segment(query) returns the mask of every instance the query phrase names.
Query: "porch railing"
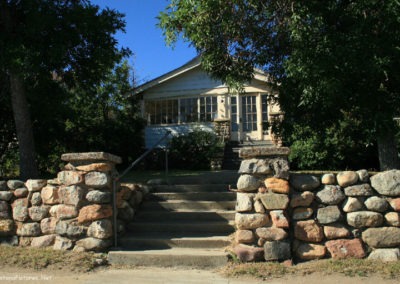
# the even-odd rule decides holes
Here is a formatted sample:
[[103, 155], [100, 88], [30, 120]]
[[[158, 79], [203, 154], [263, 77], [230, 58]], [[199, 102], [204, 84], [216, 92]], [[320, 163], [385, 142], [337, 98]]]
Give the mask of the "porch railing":
[[[163, 137], [160, 138], [156, 143], [133, 162], [132, 161], [131, 165], [120, 174], [114, 177], [113, 180], [113, 225], [114, 243], [114, 247], [118, 247], [118, 235], [117, 212], [117, 185], [118, 181], [128, 173], [135, 166], [150, 153], [156, 148], [165, 140], [166, 140], [171, 133], [172, 132], [168, 130]], [[166, 152], [165, 167], [166, 175], [168, 175], [168, 151], [166, 148]]]

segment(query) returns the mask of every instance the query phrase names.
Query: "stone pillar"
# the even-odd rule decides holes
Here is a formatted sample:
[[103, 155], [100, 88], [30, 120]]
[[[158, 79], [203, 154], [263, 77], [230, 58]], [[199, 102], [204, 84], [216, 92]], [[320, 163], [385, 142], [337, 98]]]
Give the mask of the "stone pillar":
[[[84, 189], [86, 196], [83, 202], [84, 206], [80, 206], [77, 222], [88, 227], [87, 238], [77, 242], [78, 249], [91, 250], [88, 243], [99, 243], [100, 248], [111, 246], [112, 243], [113, 231], [108, 231], [113, 229], [112, 178], [118, 174], [115, 169], [115, 165], [122, 162], [121, 158], [104, 152], [96, 153], [82, 153], [66, 154], [62, 155], [62, 160], [69, 162], [65, 167], [64, 171], [59, 173], [58, 180], [70, 184], [69, 179], [75, 179], [79, 183], [80, 187]], [[145, 185], [126, 183], [117, 183], [116, 193], [117, 223], [118, 236], [126, 231], [126, 227], [133, 219], [136, 210], [149, 190]], [[103, 241], [95, 240], [102, 237]], [[101, 233], [106, 229], [107, 233]], [[93, 230], [90, 230], [92, 226]]]
[[215, 119], [214, 122], [214, 130], [217, 136], [223, 139], [223, 141], [229, 141], [230, 139], [231, 134], [230, 133], [230, 120], [228, 119], [222, 118], [220, 119]]
[[235, 239], [235, 246], [234, 251], [241, 261], [255, 261], [259, 260], [276, 261], [282, 261], [291, 259], [291, 249], [289, 237], [289, 221], [287, 211], [289, 203], [289, 166], [287, 158], [290, 150], [285, 147], [251, 147], [241, 149], [239, 155], [243, 159], [239, 171], [240, 176], [237, 183], [237, 198], [235, 222], [237, 229]]
[[46, 189], [44, 193], [55, 191], [58, 196], [58, 204], [51, 207], [50, 212], [51, 216], [56, 219], [56, 225], [55, 232], [57, 235], [54, 246], [55, 249], [73, 248], [74, 250], [83, 251], [93, 250], [98, 251], [103, 250], [112, 245], [113, 227], [112, 218], [113, 214], [112, 199], [112, 179], [116, 171], [114, 166], [122, 161], [120, 157], [102, 152], [91, 152], [87, 153], [75, 153], [63, 154], [61, 158], [63, 161], [68, 162], [63, 171], [59, 172], [57, 176], [58, 186], [51, 185]]

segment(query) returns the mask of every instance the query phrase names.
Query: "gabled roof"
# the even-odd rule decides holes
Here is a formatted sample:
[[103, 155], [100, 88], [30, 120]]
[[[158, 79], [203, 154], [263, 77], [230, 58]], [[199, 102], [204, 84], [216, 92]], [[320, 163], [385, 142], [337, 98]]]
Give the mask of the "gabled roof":
[[148, 89], [178, 76], [181, 74], [200, 66], [201, 62], [200, 61], [200, 56], [197, 56], [191, 60], [180, 67], [177, 68], [167, 73], [156, 78], [141, 85], [134, 89], [134, 94], [138, 94], [143, 92]]
[[[134, 89], [134, 95], [139, 94], [157, 85], [161, 84], [178, 76], [193, 69], [198, 67], [201, 65], [201, 61], [200, 56], [196, 56], [196, 57], [192, 59], [183, 65], [167, 73], [145, 83], [141, 85]], [[258, 68], [254, 68], [254, 79], [261, 81], [268, 82], [270, 81], [270, 76], [262, 70]]]

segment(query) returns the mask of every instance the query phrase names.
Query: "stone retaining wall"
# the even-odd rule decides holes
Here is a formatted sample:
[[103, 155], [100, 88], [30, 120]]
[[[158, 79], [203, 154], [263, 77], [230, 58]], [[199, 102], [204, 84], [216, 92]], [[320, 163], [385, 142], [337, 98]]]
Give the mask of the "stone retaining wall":
[[[55, 249], [65, 250], [72, 249], [78, 251], [100, 251], [112, 246], [113, 229], [112, 178], [116, 174], [115, 165], [122, 161], [119, 157], [102, 152], [94, 153], [75, 153], [62, 155], [62, 160], [67, 162], [63, 170], [57, 174], [57, 178], [51, 180], [31, 179], [25, 182], [17, 180], [0, 181], [0, 242], [20, 246], [47, 247], [51, 246]], [[143, 198], [142, 188], [138, 185], [128, 184], [118, 184], [117, 198], [119, 231], [124, 231], [124, 224], [132, 219], [136, 208]]]
[[236, 231], [234, 251], [242, 261], [273, 260], [282, 261], [292, 259], [299, 261], [326, 258], [365, 258], [391, 261], [400, 259], [400, 170], [395, 170], [379, 173], [371, 177], [366, 170], [354, 171], [344, 171], [337, 174], [326, 174], [320, 177], [301, 174], [290, 174], [286, 157], [290, 150], [286, 148], [247, 148], [240, 152], [243, 159], [239, 174], [236, 213]]

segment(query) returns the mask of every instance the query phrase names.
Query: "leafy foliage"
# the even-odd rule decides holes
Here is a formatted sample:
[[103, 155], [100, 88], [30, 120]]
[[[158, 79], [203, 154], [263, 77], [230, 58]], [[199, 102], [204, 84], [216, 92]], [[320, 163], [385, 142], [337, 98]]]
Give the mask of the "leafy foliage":
[[199, 129], [194, 129], [193, 131], [184, 135], [174, 136], [171, 140], [169, 145], [170, 149], [171, 167], [178, 169], [188, 169], [193, 170], [206, 169], [210, 169], [210, 163], [213, 158], [220, 157], [224, 149], [224, 143], [220, 141], [220, 140], [216, 134], [212, 132]]
[[9, 98], [8, 93], [9, 92], [7, 82], [7, 78], [5, 73], [0, 72], [0, 90], [0, 139], [0, 175], [1, 177], [3, 172], [13, 172], [15, 169], [11, 164], [6, 162], [10, 159], [10, 156], [13, 148], [15, 148], [15, 133], [14, 126], [12, 118], [11, 103]]
[[[71, 94], [71, 90], [79, 90], [83, 96], [93, 95], [101, 82], [107, 81], [111, 70], [126, 56], [130, 54], [130, 50], [123, 48], [118, 48], [117, 41], [114, 37], [117, 31], [124, 31], [125, 24], [122, 14], [114, 10], [106, 9], [102, 10], [98, 7], [85, 0], [71, 1], [58, 0], [52, 1], [45, 0], [15, 1], [0, 0], [0, 73], [5, 75], [5, 84], [1, 86], [2, 90], [11, 100], [12, 111], [14, 115], [16, 136], [18, 140], [21, 173], [22, 179], [37, 175], [35, 159], [35, 144], [40, 147], [50, 147], [57, 152], [67, 149], [61, 140], [51, 142], [53, 133], [56, 137], [62, 137], [64, 128], [58, 126], [67, 118], [68, 109], [66, 99]], [[46, 140], [44, 144], [33, 143], [36, 138]], [[47, 152], [42, 149], [38, 149], [40, 156]], [[32, 110], [30, 106], [44, 104]], [[33, 135], [32, 127], [39, 131]], [[55, 109], [59, 111], [59, 115], [54, 115]], [[55, 118], [51, 123], [50, 117]]]
[[[139, 115], [138, 102], [127, 95], [134, 85], [132, 69], [125, 60], [107, 73], [106, 78], [94, 86], [90, 92], [83, 88], [71, 89], [61, 82], [52, 80], [43, 81], [39, 84], [31, 88], [30, 98], [33, 121], [33, 126], [35, 137], [39, 168], [42, 174], [55, 174], [62, 164], [60, 160], [61, 154], [68, 152], [106, 151], [123, 157], [126, 162], [132, 160], [139, 155], [142, 148], [142, 131], [144, 124]], [[3, 152], [1, 164], [2, 175], [17, 176], [18, 152], [15, 142], [9, 140], [0, 148]], [[4, 120], [10, 124], [10, 138], [15, 137], [15, 129], [11, 120]], [[9, 104], [5, 110], [11, 112]]]
[[[398, 160], [389, 165], [385, 159], [398, 153], [388, 142], [392, 141], [397, 130], [392, 118], [397, 115], [400, 108], [399, 84], [400, 74], [397, 67], [400, 62], [400, 29], [400, 3], [394, 0], [386, 1], [375, 0], [359, 1], [306, 1], [274, 0], [270, 1], [252, 0], [243, 1], [239, 0], [173, 0], [159, 18], [167, 43], [173, 43], [180, 36], [192, 43], [201, 55], [204, 69], [235, 88], [252, 78], [253, 67], [259, 67], [271, 74], [272, 86], [279, 91], [279, 103], [286, 116], [282, 124], [273, 125], [273, 129], [296, 151], [295, 158], [300, 166], [309, 168], [320, 165], [325, 168], [330, 166], [363, 167], [362, 162], [370, 159], [371, 149], [379, 149], [380, 163], [384, 166], [398, 166]], [[354, 155], [363, 158], [358, 165], [350, 163]], [[330, 154], [329, 146], [338, 149], [336, 154]]]
[[[133, 159], [138, 156], [142, 148], [142, 129], [144, 124], [139, 115], [138, 103], [128, 95], [134, 83], [132, 69], [125, 60], [107, 73], [106, 79], [95, 85], [90, 92], [82, 88], [70, 89], [63, 86], [54, 86], [52, 99], [58, 100], [58, 103], [50, 101], [43, 102], [40, 95], [34, 97], [38, 100], [31, 105], [34, 111], [33, 115], [35, 119], [34, 127], [40, 169], [44, 172], [55, 174], [59, 169], [60, 157], [62, 153], [71, 152], [104, 151], [119, 155], [124, 158], [125, 162]], [[39, 93], [45, 93], [45, 90], [38, 90]], [[59, 105], [55, 109], [54, 105]]]

